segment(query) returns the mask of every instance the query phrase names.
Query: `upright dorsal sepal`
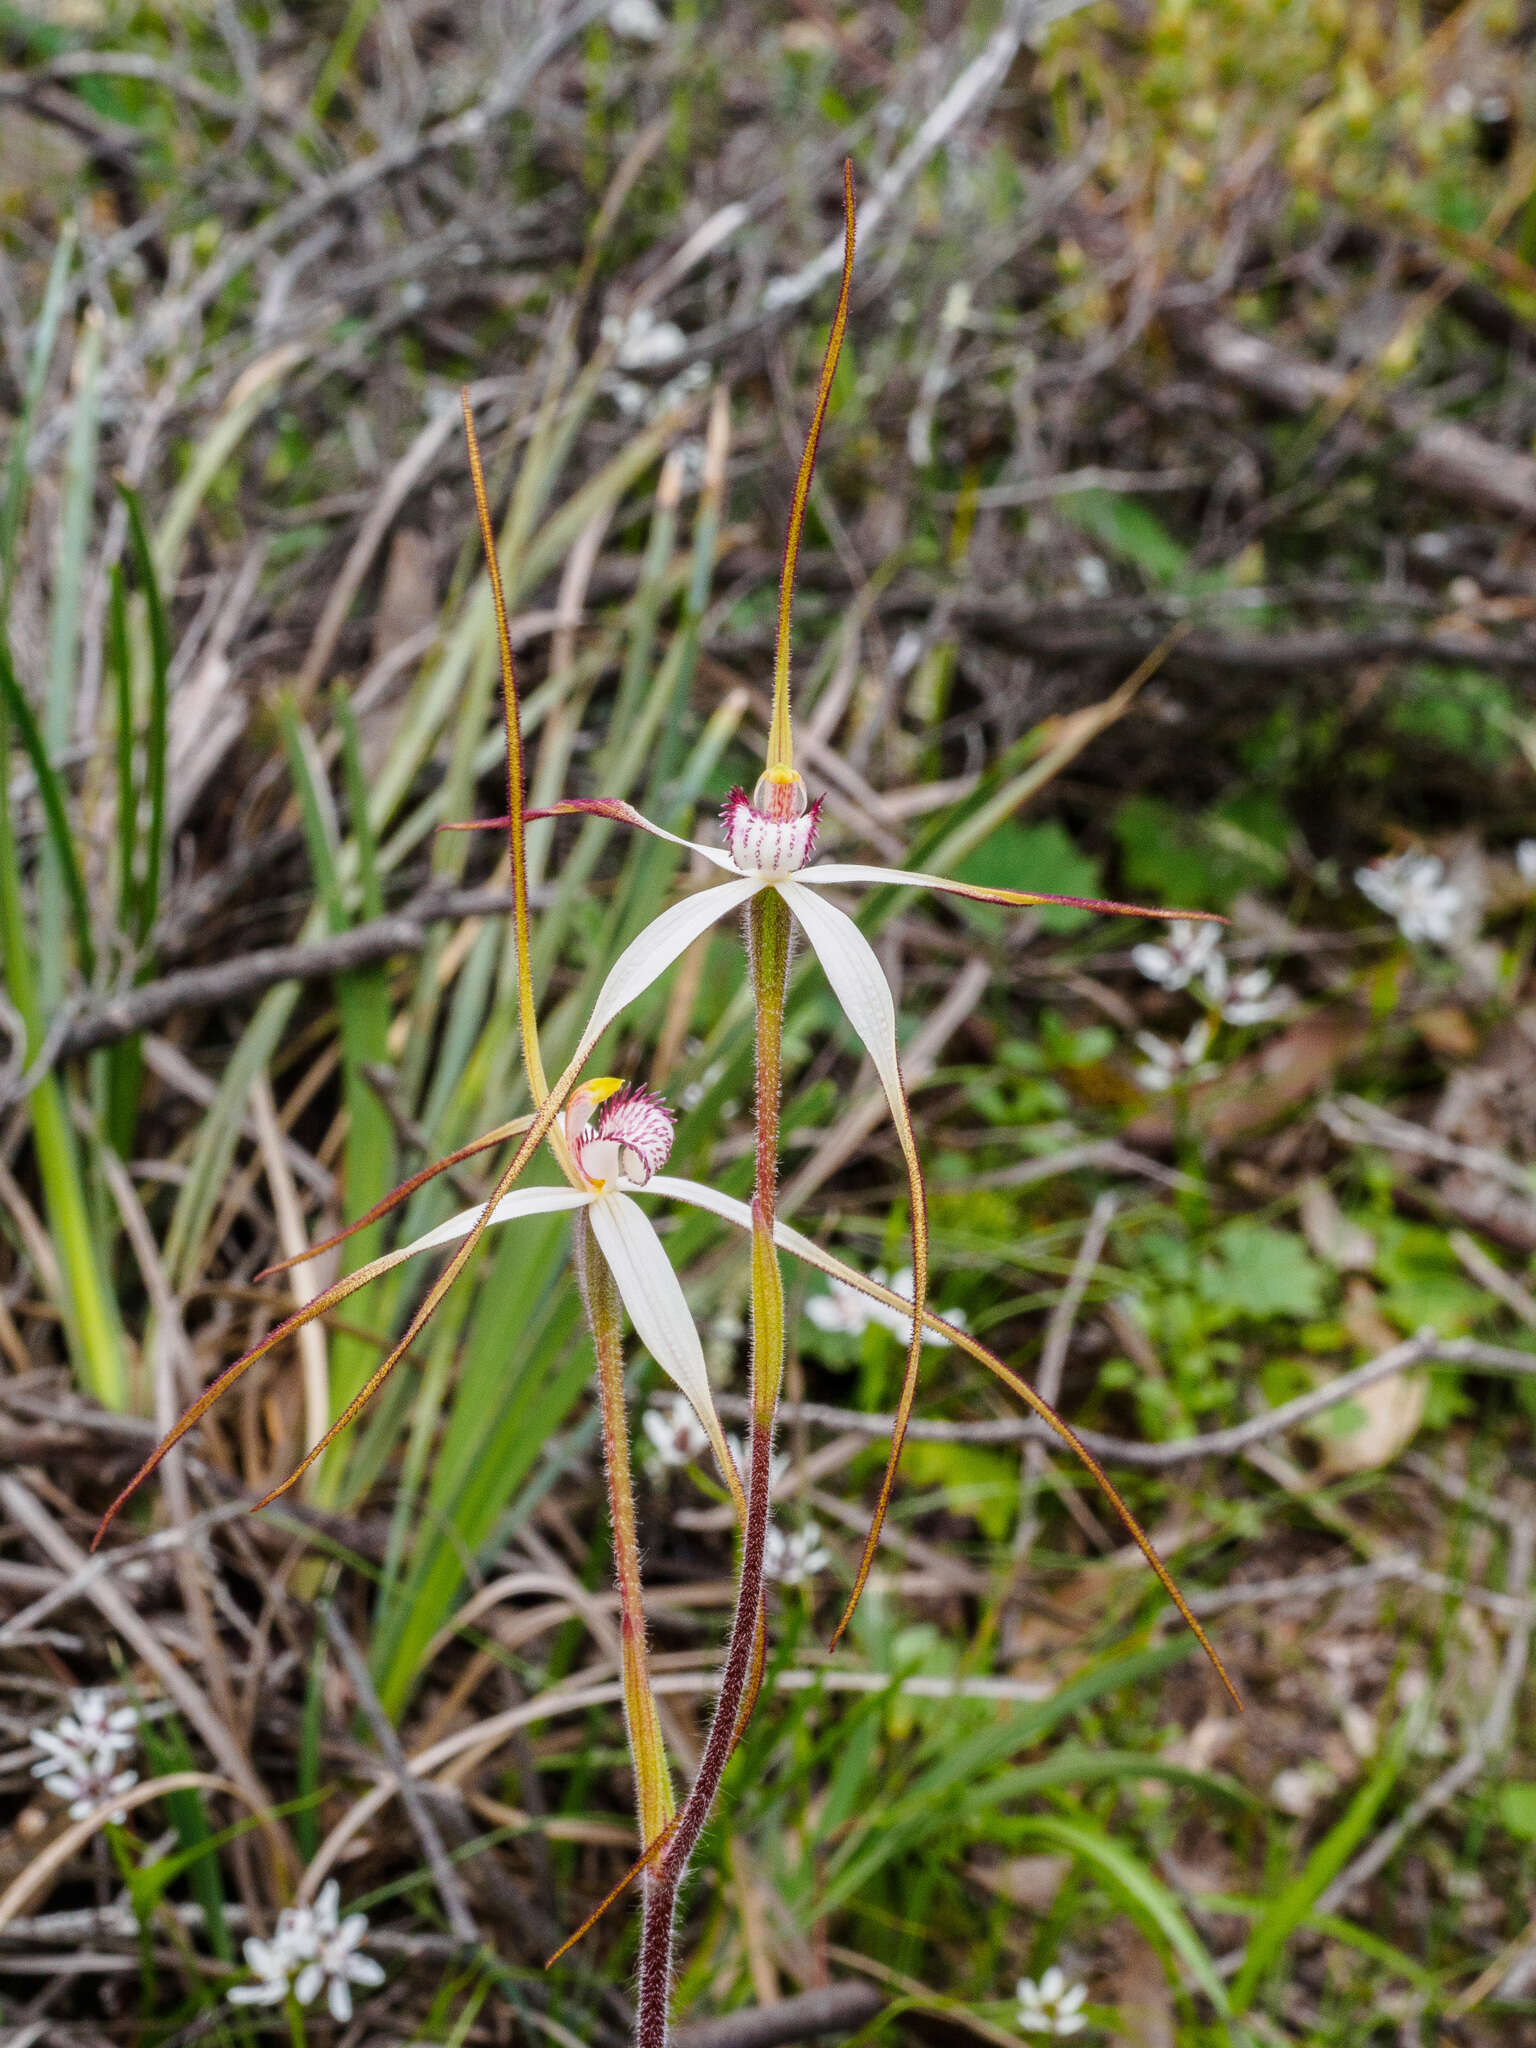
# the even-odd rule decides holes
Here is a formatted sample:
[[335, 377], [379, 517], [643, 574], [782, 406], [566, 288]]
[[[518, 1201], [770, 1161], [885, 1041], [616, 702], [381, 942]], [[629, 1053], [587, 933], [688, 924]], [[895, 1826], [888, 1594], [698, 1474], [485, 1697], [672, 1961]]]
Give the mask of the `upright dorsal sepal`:
[[821, 371], [817, 398], [795, 486], [785, 544], [779, 600], [775, 654], [772, 710], [766, 761], [767, 772], [793, 773], [793, 744], [789, 702], [790, 622], [796, 564], [813, 468], [847, 320], [855, 241], [855, 207], [851, 159], [844, 162], [845, 241], [841, 287]]

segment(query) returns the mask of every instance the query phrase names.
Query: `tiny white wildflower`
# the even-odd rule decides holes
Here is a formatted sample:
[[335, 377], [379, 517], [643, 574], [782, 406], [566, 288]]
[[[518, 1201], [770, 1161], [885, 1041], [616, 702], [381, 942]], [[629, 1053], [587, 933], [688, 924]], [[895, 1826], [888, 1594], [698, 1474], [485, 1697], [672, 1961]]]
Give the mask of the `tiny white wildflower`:
[[1223, 958], [1218, 954], [1206, 967], [1201, 978], [1202, 993], [1207, 1004], [1228, 1023], [1240, 1026], [1270, 1022], [1287, 1013], [1295, 1003], [1294, 991], [1283, 985], [1275, 985], [1273, 970], [1261, 967], [1233, 976]]
[[[904, 1344], [911, 1343], [912, 1319], [884, 1303], [870, 1302], [871, 1317], [885, 1326]], [[908, 1266], [893, 1273], [887, 1283], [892, 1291], [910, 1301], [914, 1292], [914, 1270]], [[966, 1312], [960, 1308], [947, 1308], [935, 1312], [959, 1328], [966, 1328]], [[922, 1343], [931, 1346], [941, 1345], [949, 1341], [940, 1334], [924, 1328]]]
[[604, 388], [626, 416], [655, 418], [708, 381], [709, 367], [700, 361], [684, 366], [677, 375], [659, 387], [622, 373], [629, 371], [660, 368], [682, 354], [687, 346], [687, 337], [675, 322], [659, 319], [648, 306], [639, 306], [625, 318], [608, 315], [601, 322], [601, 338], [615, 347], [615, 369], [604, 378]]
[[[911, 1342], [911, 1319], [889, 1304], [871, 1298], [847, 1283], [832, 1278], [827, 1293], [810, 1297], [804, 1310], [816, 1327], [830, 1334], [858, 1336], [873, 1324], [888, 1330], [904, 1344]], [[902, 1269], [888, 1277], [882, 1268], [874, 1268], [870, 1278], [909, 1300], [913, 1298], [914, 1276], [911, 1268]], [[966, 1311], [956, 1308], [940, 1311], [948, 1321], [963, 1329], [966, 1325]], [[941, 1334], [925, 1329], [922, 1340], [926, 1345], [940, 1345], [948, 1341]]]
[[383, 1982], [385, 1973], [379, 1963], [359, 1950], [368, 1930], [367, 1916], [359, 1912], [339, 1920], [339, 1888], [334, 1878], [323, 1886], [314, 1907], [315, 1945], [313, 1957], [300, 1969], [293, 1988], [301, 2005], [309, 2004], [324, 1990], [331, 2017], [340, 2025], [352, 2018], [352, 1985], [371, 1988]]
[[1135, 1042], [1145, 1056], [1145, 1063], [1136, 1070], [1137, 1078], [1144, 1088], [1163, 1093], [1180, 1081], [1192, 1081], [1208, 1078], [1219, 1070], [1216, 1063], [1205, 1061], [1204, 1056], [1210, 1045], [1214, 1028], [1209, 1018], [1201, 1018], [1181, 1043], [1172, 1043], [1145, 1032], [1136, 1033]]
[[248, 1937], [243, 1944], [245, 1964], [252, 1973], [252, 1981], [232, 1987], [227, 1994], [232, 2004], [268, 2005], [281, 2003], [289, 1994], [297, 1971], [314, 1961], [320, 1943], [315, 1911], [307, 1906], [285, 1907], [279, 1915], [272, 1938]]
[[1406, 940], [1444, 945], [1452, 938], [1466, 899], [1461, 887], [1446, 879], [1444, 863], [1437, 855], [1410, 852], [1386, 857], [1356, 870], [1355, 883], [1372, 903], [1393, 917]]
[[1515, 850], [1515, 864], [1520, 877], [1529, 884], [1536, 885], [1536, 838], [1520, 841]]
[[1169, 926], [1166, 939], [1163, 943], [1145, 942], [1133, 947], [1131, 957], [1134, 965], [1143, 976], [1169, 991], [1183, 990], [1194, 979], [1208, 970], [1218, 954], [1220, 931], [1215, 925], [1175, 919]]
[[642, 1424], [649, 1442], [655, 1464], [665, 1469], [676, 1469], [696, 1463], [708, 1447], [708, 1437], [691, 1404], [683, 1394], [676, 1393], [648, 1405], [642, 1418]]
[[808, 1521], [798, 1529], [786, 1531], [777, 1524], [769, 1525], [765, 1543], [763, 1569], [766, 1578], [786, 1586], [804, 1584], [832, 1563], [831, 1553], [822, 1545], [820, 1526], [813, 1521]]
[[607, 11], [608, 26], [614, 34], [627, 40], [655, 44], [663, 39], [668, 23], [653, 0], [613, 0]]
[[[70, 1819], [84, 1818], [105, 1800], [125, 1792], [138, 1782], [137, 1771], [121, 1766], [121, 1759], [136, 1748], [139, 1714], [133, 1706], [112, 1706], [110, 1694], [100, 1689], [84, 1689], [70, 1695], [69, 1709], [52, 1728], [33, 1731], [32, 1744], [42, 1754], [31, 1770], [49, 1792], [66, 1803]], [[127, 1816], [119, 1810], [109, 1817], [120, 1824]]]
[[[747, 1450], [746, 1445], [741, 1438], [733, 1434], [728, 1434], [726, 1440], [739, 1476], [745, 1486], [749, 1481]], [[770, 1495], [776, 1495], [791, 1462], [788, 1454], [777, 1450], [772, 1453], [770, 1463]]]
[[907, 627], [898, 635], [891, 652], [889, 668], [893, 680], [900, 681], [915, 669], [924, 652], [926, 639], [920, 629]]
[[1063, 1971], [1055, 1964], [1046, 1969], [1038, 1982], [1029, 1978], [1020, 1979], [1016, 1987], [1018, 2006], [1017, 2022], [1022, 2031], [1065, 2037], [1080, 2032], [1088, 2023], [1080, 2010], [1087, 2000], [1086, 1986], [1081, 1983], [1069, 1984]]
[[[805, 1303], [805, 1313], [817, 1328], [829, 1334], [860, 1336], [870, 1325], [875, 1304], [865, 1295], [845, 1282], [833, 1278], [827, 1292], [811, 1296]], [[877, 1268], [873, 1278], [884, 1278]]]
[[132, 1705], [113, 1706], [111, 1693], [101, 1688], [76, 1690], [71, 1694], [68, 1713], [55, 1727], [58, 1735], [122, 1754], [131, 1753], [136, 1746], [140, 1712]]
[[1101, 598], [1108, 595], [1111, 585], [1109, 571], [1103, 559], [1094, 555], [1084, 555], [1076, 560], [1075, 571], [1080, 588], [1090, 597]]

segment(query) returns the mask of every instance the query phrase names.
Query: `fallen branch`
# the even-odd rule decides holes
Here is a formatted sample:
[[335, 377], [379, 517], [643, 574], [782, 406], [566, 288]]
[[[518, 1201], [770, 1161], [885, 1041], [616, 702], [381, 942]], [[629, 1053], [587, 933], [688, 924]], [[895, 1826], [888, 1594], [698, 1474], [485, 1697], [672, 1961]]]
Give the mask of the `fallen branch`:
[[[1354, 404], [1349, 425], [1356, 438], [1368, 438], [1362, 416], [1376, 432], [1402, 438], [1402, 447], [1388, 452], [1394, 467], [1413, 484], [1508, 515], [1536, 521], [1536, 459], [1494, 442], [1453, 421], [1435, 419], [1414, 402], [1386, 399], [1378, 394]], [[1175, 319], [1169, 323], [1179, 344], [1227, 382], [1270, 405], [1293, 415], [1351, 405], [1356, 376], [1289, 353], [1231, 323], [1221, 320]]]
[[[1230, 1456], [1294, 1427], [1347, 1400], [1378, 1381], [1426, 1363], [1447, 1364], [1498, 1375], [1536, 1377], [1536, 1354], [1468, 1339], [1444, 1339], [1426, 1329], [1327, 1383], [1245, 1422], [1197, 1436], [1154, 1443], [1119, 1438], [1074, 1425], [1076, 1435], [1101, 1461], [1148, 1469], [1162, 1469], [1213, 1456]], [[976, 1423], [911, 1420], [905, 1433], [912, 1440], [975, 1444], [1057, 1443], [1055, 1433], [1031, 1418], [1021, 1416]], [[823, 1403], [782, 1403], [781, 1421], [878, 1436], [889, 1436], [896, 1418], [888, 1414], [868, 1414]], [[734, 1416], [746, 1414], [745, 1398], [721, 1392], [716, 1403], [723, 1413]]]
[[504, 889], [462, 889], [424, 896], [401, 909], [323, 940], [257, 950], [211, 966], [184, 970], [111, 996], [86, 999], [57, 1017], [46, 1041], [46, 1052], [20, 1078], [0, 1085], [0, 1111], [23, 1097], [57, 1061], [91, 1051], [153, 1028], [181, 1012], [248, 1000], [283, 982], [321, 979], [424, 948], [431, 924], [477, 916], [502, 915], [510, 911], [512, 898]]
[[851, 1981], [818, 1988], [772, 2004], [746, 2008], [717, 2018], [677, 2027], [673, 2036], [675, 2048], [777, 2048], [837, 2031], [853, 2031], [875, 2017], [887, 2001], [875, 1985]]

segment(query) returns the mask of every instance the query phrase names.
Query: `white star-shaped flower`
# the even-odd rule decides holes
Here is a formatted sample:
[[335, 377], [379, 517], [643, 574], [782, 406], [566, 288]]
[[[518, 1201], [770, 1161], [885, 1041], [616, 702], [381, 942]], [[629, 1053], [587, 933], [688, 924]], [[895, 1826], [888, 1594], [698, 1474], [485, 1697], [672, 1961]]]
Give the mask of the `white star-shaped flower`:
[[1080, 2032], [1088, 2023], [1080, 2010], [1087, 2000], [1086, 1986], [1080, 1983], [1069, 1985], [1064, 1972], [1056, 1965], [1047, 1968], [1038, 1982], [1027, 1977], [1019, 1980], [1016, 1989], [1018, 2004], [1018, 2025], [1022, 2031], [1067, 2036]]
[[1437, 855], [1411, 852], [1384, 858], [1356, 870], [1355, 882], [1368, 899], [1395, 919], [1404, 938], [1415, 943], [1447, 944], [1453, 937], [1466, 902], [1464, 890], [1446, 878], [1445, 864]]
[[807, 1582], [831, 1564], [832, 1556], [822, 1543], [819, 1525], [811, 1520], [796, 1529], [787, 1531], [777, 1524], [770, 1524], [766, 1537], [763, 1567], [765, 1578], [786, 1586], [794, 1586]]
[[1164, 942], [1142, 942], [1132, 949], [1131, 958], [1138, 971], [1148, 979], [1170, 991], [1182, 990], [1207, 969], [1218, 954], [1220, 932], [1218, 926], [1181, 919], [1170, 923]]
[[[71, 1694], [68, 1712], [50, 1729], [34, 1730], [31, 1743], [42, 1754], [31, 1770], [52, 1794], [66, 1803], [70, 1819], [82, 1819], [108, 1799], [126, 1792], [139, 1780], [135, 1769], [122, 1767], [122, 1758], [132, 1752], [137, 1745], [138, 1710], [131, 1706], [112, 1706], [110, 1694], [102, 1689], [84, 1689]], [[119, 1810], [109, 1817], [119, 1824], [127, 1817]]]

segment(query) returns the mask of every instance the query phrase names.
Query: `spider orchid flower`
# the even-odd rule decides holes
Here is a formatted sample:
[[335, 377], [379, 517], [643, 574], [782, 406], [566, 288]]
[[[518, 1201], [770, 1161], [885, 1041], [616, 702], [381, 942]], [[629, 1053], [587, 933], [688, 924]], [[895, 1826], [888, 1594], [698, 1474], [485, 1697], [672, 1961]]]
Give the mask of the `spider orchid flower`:
[[[230, 1368], [190, 1407], [109, 1511], [107, 1519], [236, 1377], [297, 1328], [369, 1281], [422, 1252], [463, 1242], [482, 1228], [564, 1211], [581, 1215], [609, 1270], [638, 1337], [691, 1405], [738, 1509], [744, 1505], [739, 1476], [715, 1407], [698, 1332], [674, 1271], [650, 1221], [631, 1197], [645, 1188], [668, 1160], [673, 1138], [673, 1114], [659, 1096], [613, 1076], [587, 1080], [570, 1096], [561, 1119], [559, 1155], [567, 1170], [567, 1184], [511, 1188], [489, 1207], [467, 1210], [365, 1266], [288, 1318]], [[319, 1254], [376, 1220], [432, 1177], [492, 1142], [517, 1133], [524, 1118], [412, 1177], [345, 1231], [258, 1276], [268, 1278]], [[323, 1440], [327, 1443], [351, 1418], [351, 1408]], [[292, 1483], [291, 1477], [257, 1505], [265, 1506]]]
[[[765, 768], [750, 796], [740, 786], [729, 790], [720, 815], [723, 847], [688, 840], [650, 821], [627, 802], [599, 797], [568, 799], [525, 814], [528, 819], [568, 815], [597, 816], [644, 831], [688, 850], [723, 872], [726, 878], [671, 905], [631, 942], [608, 975], [581, 1044], [588, 1049], [616, 1014], [661, 976], [694, 942], [728, 914], [748, 909], [748, 942], [760, 1018], [767, 986], [771, 906], [785, 926], [781, 951], [788, 962], [788, 917], [809, 942], [846, 1017], [874, 1065], [894, 1121], [910, 1185], [914, 1317], [889, 1457], [855, 1583], [832, 1643], [848, 1626], [874, 1560], [916, 1391], [928, 1266], [924, 1181], [901, 1075], [894, 998], [875, 951], [851, 916], [826, 897], [829, 890], [897, 884], [1007, 907], [1060, 906], [1107, 914], [1183, 921], [1183, 931], [1225, 921], [1205, 913], [970, 884], [938, 874], [842, 861], [813, 864], [823, 798], [812, 799], [794, 763], [790, 699], [790, 622], [795, 570], [814, 460], [847, 319], [855, 230], [851, 166], [844, 165], [845, 245], [842, 284], [790, 513], [779, 596], [772, 708]], [[447, 829], [505, 828], [506, 817]]]

